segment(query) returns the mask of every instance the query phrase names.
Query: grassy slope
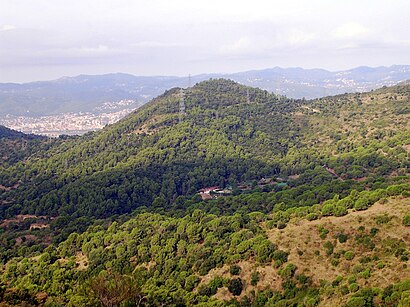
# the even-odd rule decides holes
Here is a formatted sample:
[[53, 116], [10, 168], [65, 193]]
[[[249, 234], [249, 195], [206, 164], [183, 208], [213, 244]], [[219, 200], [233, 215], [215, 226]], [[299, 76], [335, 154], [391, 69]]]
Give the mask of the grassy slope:
[[[321, 291], [321, 301], [320, 306], [342, 306], [352, 293], [344, 295], [340, 293], [340, 287], [349, 285], [348, 277], [356, 276], [356, 282], [360, 288], [373, 287], [383, 289], [387, 286], [410, 278], [410, 271], [408, 267], [408, 261], [402, 261], [394, 254], [398, 246], [409, 249], [410, 243], [410, 236], [409, 227], [402, 225], [403, 216], [410, 211], [410, 198], [401, 196], [388, 199], [387, 203], [377, 203], [365, 211], [351, 211], [348, 215], [341, 217], [326, 217], [313, 221], [294, 219], [283, 229], [265, 229], [269, 239], [281, 249], [289, 253], [288, 262], [297, 265], [296, 274], [303, 274], [312, 278], [313, 285], [318, 286], [326, 284]], [[262, 291], [268, 288], [281, 291], [282, 280], [278, 273], [279, 269], [273, 268], [272, 263], [261, 265], [254, 261], [241, 261], [237, 263], [242, 270], [239, 276], [245, 281], [245, 287], [241, 297], [248, 295], [254, 290]], [[377, 228], [378, 232], [371, 240], [375, 245], [375, 249], [371, 250], [356, 242], [355, 236], [369, 232], [371, 228]], [[202, 283], [207, 283], [217, 276], [232, 277], [229, 272], [229, 266], [225, 265], [221, 268], [215, 268], [202, 278]], [[346, 260], [342, 253], [337, 265], [330, 263], [335, 254], [342, 251], [352, 251], [355, 255], [352, 260]], [[218, 290], [215, 298], [227, 301], [235, 297], [224, 287]], [[324, 245], [328, 240], [335, 246], [333, 256], [327, 256]], [[250, 285], [251, 275], [255, 271], [260, 273], [260, 280], [256, 286]], [[348, 234], [348, 240], [344, 243], [339, 242], [334, 236], [341, 233]], [[325, 238], [321, 238], [318, 230], [321, 226], [330, 231]], [[343, 276], [342, 282], [336, 287], [332, 287], [328, 284], [335, 280], [339, 276]], [[370, 277], [361, 277], [367, 268], [371, 270]], [[391, 219], [385, 223], [377, 222], [387, 216]], [[370, 261], [366, 263], [361, 263], [365, 257], [371, 257]], [[365, 227], [364, 232], [359, 230], [360, 225]]]

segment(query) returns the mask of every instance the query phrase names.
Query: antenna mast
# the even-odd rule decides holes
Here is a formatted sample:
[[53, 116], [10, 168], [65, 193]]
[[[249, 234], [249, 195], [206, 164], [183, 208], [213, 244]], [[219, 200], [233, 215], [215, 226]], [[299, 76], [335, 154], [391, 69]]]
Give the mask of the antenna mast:
[[180, 91], [179, 96], [180, 94], [179, 109], [179, 123], [181, 123], [185, 114], [185, 101], [184, 103], [185, 95], [184, 91], [181, 87]]

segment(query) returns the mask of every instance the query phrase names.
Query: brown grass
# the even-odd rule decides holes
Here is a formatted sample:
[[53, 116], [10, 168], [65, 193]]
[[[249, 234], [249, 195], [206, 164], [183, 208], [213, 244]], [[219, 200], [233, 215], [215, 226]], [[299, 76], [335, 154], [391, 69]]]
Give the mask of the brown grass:
[[[348, 215], [341, 217], [325, 217], [319, 220], [311, 221], [294, 219], [282, 230], [277, 229], [267, 230], [268, 238], [282, 250], [289, 252], [288, 262], [297, 265], [297, 274], [303, 274], [310, 277], [315, 285], [319, 285], [321, 280], [332, 281], [339, 275], [344, 277], [343, 283], [347, 285], [347, 277], [352, 275], [353, 268], [360, 263], [360, 258], [367, 256], [371, 257], [376, 255], [380, 258], [362, 266], [371, 268], [371, 276], [367, 279], [358, 277], [357, 282], [360, 287], [378, 287], [383, 289], [390, 284], [410, 278], [410, 269], [404, 269], [404, 263], [395, 256], [386, 252], [382, 242], [388, 239], [402, 240], [406, 246], [410, 248], [410, 228], [402, 225], [402, 218], [410, 210], [410, 198], [395, 197], [389, 199], [386, 204], [377, 203], [365, 211], [350, 211]], [[267, 288], [280, 291], [282, 280], [278, 274], [278, 270], [272, 264], [262, 265], [252, 260], [237, 262], [241, 269], [239, 276], [232, 276], [229, 272], [230, 265], [225, 265], [219, 268], [212, 269], [207, 275], [203, 276], [200, 284], [208, 284], [214, 277], [219, 276], [230, 279], [240, 277], [244, 283], [244, 288], [239, 298], [249, 295], [251, 291], [260, 291]], [[359, 231], [359, 226], [364, 226], [367, 234], [371, 228], [378, 228], [379, 232], [372, 238], [376, 245], [375, 250], [368, 250], [357, 244], [354, 237]], [[338, 252], [342, 250], [355, 252], [355, 257], [351, 260], [347, 260], [342, 256], [337, 266], [332, 265], [331, 257], [327, 256], [323, 245], [327, 240], [334, 244], [334, 251]], [[323, 294], [320, 306], [340, 306], [344, 304], [348, 296], [332, 295], [328, 297]], [[225, 286], [218, 290], [214, 297], [220, 300], [229, 301], [234, 297]], [[250, 285], [252, 272], [259, 272], [260, 280], [256, 286]], [[346, 243], [340, 243], [334, 236], [339, 233], [346, 233], [349, 237]], [[387, 224], [377, 224], [377, 217], [387, 214], [391, 219]], [[321, 239], [318, 229], [320, 225], [329, 230], [326, 239]], [[386, 265], [382, 268], [377, 268], [377, 264], [382, 262]]]
[[[388, 285], [410, 277], [410, 269], [404, 269], [405, 262], [400, 261], [397, 257], [386, 252], [382, 242], [388, 239], [402, 240], [406, 246], [410, 247], [410, 229], [402, 225], [402, 219], [405, 213], [409, 213], [410, 205], [410, 198], [397, 197], [391, 199], [385, 204], [377, 203], [365, 211], [351, 212], [347, 215], [342, 217], [326, 217], [316, 221], [298, 220], [291, 221], [285, 229], [280, 230], [276, 229], [268, 230], [269, 239], [281, 249], [289, 252], [289, 262], [294, 263], [298, 268], [297, 272], [312, 277], [314, 284], [318, 285], [321, 280], [333, 281], [339, 275], [346, 277], [353, 274], [352, 270], [354, 266], [360, 264], [359, 259], [366, 256], [371, 257], [378, 255], [379, 259], [363, 265], [371, 268], [371, 275], [369, 279], [360, 278], [357, 282], [362, 288], [367, 286], [384, 288]], [[368, 250], [356, 242], [354, 237], [359, 233], [358, 228], [363, 225], [367, 234], [371, 228], [378, 228], [380, 232], [372, 239], [376, 246], [375, 250]], [[333, 242], [335, 253], [342, 250], [355, 252], [355, 258], [349, 261], [340, 256], [340, 263], [335, 267], [331, 262], [331, 257], [327, 256], [323, 246], [326, 241]], [[376, 218], [385, 214], [392, 218], [387, 224], [378, 224]], [[340, 243], [334, 236], [339, 233], [348, 234], [349, 238], [346, 243]], [[332, 298], [327, 298], [321, 306], [338, 306], [340, 302], [336, 301]], [[326, 239], [320, 238], [318, 229], [319, 225], [329, 230]], [[381, 262], [385, 264], [384, 268], [377, 268], [377, 264]]]

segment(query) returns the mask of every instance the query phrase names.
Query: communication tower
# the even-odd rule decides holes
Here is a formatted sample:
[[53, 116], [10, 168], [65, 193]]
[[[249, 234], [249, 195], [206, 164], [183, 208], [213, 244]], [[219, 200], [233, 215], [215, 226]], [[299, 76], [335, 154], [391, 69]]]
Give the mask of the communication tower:
[[181, 87], [179, 95], [180, 96], [179, 107], [179, 122], [181, 123], [185, 114], [185, 94], [183, 89]]

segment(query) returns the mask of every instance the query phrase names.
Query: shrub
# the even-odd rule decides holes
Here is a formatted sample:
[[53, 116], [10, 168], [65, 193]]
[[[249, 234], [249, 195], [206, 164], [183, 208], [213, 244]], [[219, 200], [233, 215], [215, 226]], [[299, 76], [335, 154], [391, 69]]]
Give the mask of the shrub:
[[356, 276], [355, 275], [351, 275], [350, 277], [349, 275], [348, 282], [350, 284], [356, 283]]
[[362, 272], [359, 273], [359, 276], [363, 278], [367, 279], [369, 278], [371, 274], [371, 270], [368, 268]]
[[193, 290], [199, 283], [201, 279], [197, 276], [195, 275], [191, 275], [187, 277], [185, 281], [185, 287], [183, 288], [189, 292]]
[[251, 284], [252, 286], [256, 286], [260, 279], [260, 275], [259, 272], [252, 272], [251, 277]]
[[332, 286], [335, 287], [339, 285], [343, 279], [343, 277], [339, 275], [339, 277], [338, 275], [332, 283]]
[[406, 214], [403, 218], [402, 223], [404, 226], [410, 226], [410, 214]]
[[348, 287], [346, 285], [342, 285], [344, 286], [341, 286], [340, 291], [342, 295], [346, 295], [350, 292]]
[[201, 296], [210, 296], [214, 294], [216, 293], [212, 293], [212, 290], [208, 285], [202, 284], [198, 287], [198, 294]]
[[391, 221], [392, 217], [387, 214], [382, 214], [384, 215], [377, 216], [375, 219], [377, 224], [386, 224]]
[[230, 266], [230, 274], [233, 275], [239, 275], [241, 271], [241, 267], [237, 265], [234, 265]]
[[333, 215], [334, 205], [333, 203], [328, 203], [324, 204], [321, 210], [323, 216], [329, 216]]
[[323, 246], [324, 246], [324, 247], [326, 251], [327, 256], [331, 256], [329, 255], [333, 254], [334, 248], [333, 244], [329, 241], [326, 241]]
[[377, 228], [371, 228], [370, 233], [371, 236], [373, 237], [378, 233], [379, 229]]
[[350, 251], [346, 251], [348, 252], [345, 252], [344, 256], [346, 260], [352, 260], [355, 256], [354, 252]]
[[273, 254], [272, 257], [275, 261], [279, 261], [279, 262], [283, 263], [287, 262], [288, 258], [288, 253], [284, 251], [280, 250], [276, 250]]
[[352, 293], [357, 292], [359, 289], [359, 287], [357, 283], [353, 283], [349, 285], [349, 291]]
[[329, 232], [329, 230], [328, 230], [321, 225], [321, 227], [320, 225], [318, 229], [319, 231], [319, 235], [321, 239], [325, 239], [327, 235]]
[[265, 263], [270, 261], [271, 260], [276, 248], [274, 244], [270, 241], [268, 240], [264, 240], [258, 244], [255, 248], [256, 252], [256, 260], [261, 263]]
[[228, 285], [228, 289], [232, 294], [236, 296], [240, 295], [243, 289], [243, 283], [241, 279], [240, 278], [236, 278], [229, 281]]
[[284, 279], [291, 279], [294, 275], [297, 268], [295, 264], [290, 263], [284, 268], [279, 271], [279, 275]]
[[379, 262], [376, 267], [378, 268], [376, 269], [382, 269], [386, 266], [385, 265], [383, 262]]
[[366, 300], [362, 297], [353, 297], [349, 299], [346, 305], [346, 307], [365, 307], [366, 305]]
[[318, 217], [316, 213], [309, 213], [306, 217], [307, 220], [312, 221], [318, 219]]
[[209, 282], [208, 287], [209, 287], [211, 291], [211, 295], [217, 294], [216, 293], [218, 289], [219, 288], [223, 287], [224, 283], [224, 278], [220, 276], [217, 276]]
[[362, 198], [361, 198], [357, 200], [354, 205], [354, 209], [358, 211], [365, 210], [368, 208], [369, 203], [368, 199]]
[[336, 237], [340, 243], [345, 243], [347, 241], [348, 237], [349, 236], [343, 233], [339, 233], [341, 234], [337, 234]]
[[346, 208], [346, 207], [340, 205], [336, 205], [334, 209], [333, 208], [333, 213], [336, 217], [340, 217], [346, 215], [348, 212]]

